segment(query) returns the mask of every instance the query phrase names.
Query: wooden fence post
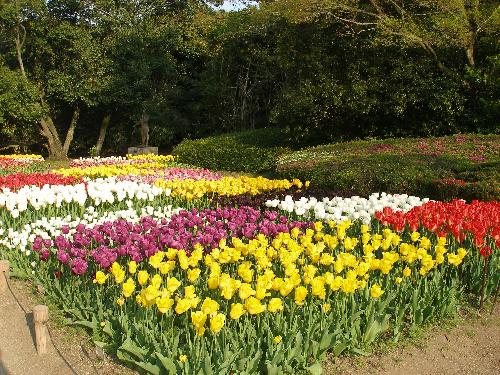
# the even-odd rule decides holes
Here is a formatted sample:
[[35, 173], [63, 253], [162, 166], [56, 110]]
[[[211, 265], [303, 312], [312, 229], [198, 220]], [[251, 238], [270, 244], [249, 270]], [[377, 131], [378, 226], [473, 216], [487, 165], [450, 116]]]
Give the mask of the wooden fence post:
[[49, 318], [48, 311], [48, 307], [44, 305], [38, 305], [33, 308], [33, 315], [35, 330], [36, 342], [36, 346], [38, 354], [43, 354], [47, 353], [47, 346], [49, 339], [48, 330], [46, 324]]
[[6, 260], [0, 260], [0, 293], [4, 292], [7, 288], [7, 280], [9, 276], [10, 262]]

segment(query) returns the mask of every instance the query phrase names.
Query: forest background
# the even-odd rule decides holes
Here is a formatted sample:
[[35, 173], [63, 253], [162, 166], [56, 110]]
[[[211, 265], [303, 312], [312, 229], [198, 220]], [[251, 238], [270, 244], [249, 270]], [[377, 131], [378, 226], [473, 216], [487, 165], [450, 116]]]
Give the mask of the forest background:
[[149, 118], [151, 143], [167, 152], [184, 138], [197, 138], [236, 131], [276, 127], [284, 142], [296, 148], [346, 139], [445, 135], [459, 133], [498, 133], [500, 113], [499, 45], [500, 9], [497, 1], [455, 0], [267, 0], [233, 13], [219, 7], [223, 1], [169, 0], [94, 0], [0, 0], [0, 149], [42, 153], [55, 159], [92, 154], [123, 154], [129, 146], [139, 143], [138, 122], [145, 116]]

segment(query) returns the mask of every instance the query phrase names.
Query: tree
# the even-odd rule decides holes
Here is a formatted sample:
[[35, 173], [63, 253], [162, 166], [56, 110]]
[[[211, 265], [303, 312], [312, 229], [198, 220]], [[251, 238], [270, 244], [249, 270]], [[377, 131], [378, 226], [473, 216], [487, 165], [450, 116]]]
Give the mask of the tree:
[[[12, 69], [18, 70], [20, 79], [24, 81], [26, 86], [37, 87], [39, 114], [38, 125], [40, 133], [46, 139], [49, 157], [55, 159], [66, 158], [83, 108], [95, 106], [106, 83], [107, 62], [101, 53], [102, 49], [93, 37], [92, 28], [87, 19], [79, 13], [74, 1], [12, 1], [2, 7], [0, 15], [1, 26], [10, 42], [10, 48], [2, 51], [6, 57], [6, 64]], [[60, 134], [65, 134], [64, 139]]]
[[[283, 3], [287, 3], [289, 17], [299, 20], [308, 20], [320, 18], [328, 18], [343, 23], [347, 31], [357, 34], [361, 32], [374, 31], [378, 33], [377, 41], [385, 43], [395, 43], [405, 47], [411, 47], [416, 46], [423, 49], [429, 57], [433, 59], [441, 70], [448, 72], [448, 69], [436, 49], [451, 48], [458, 48], [463, 50], [467, 63], [471, 68], [476, 65], [476, 52], [478, 38], [483, 32], [498, 32], [500, 28], [500, 7], [495, 0], [340, 0], [278, 0], [276, 1], [263, 1], [271, 7], [284, 6]], [[294, 11], [300, 8], [300, 12]]]

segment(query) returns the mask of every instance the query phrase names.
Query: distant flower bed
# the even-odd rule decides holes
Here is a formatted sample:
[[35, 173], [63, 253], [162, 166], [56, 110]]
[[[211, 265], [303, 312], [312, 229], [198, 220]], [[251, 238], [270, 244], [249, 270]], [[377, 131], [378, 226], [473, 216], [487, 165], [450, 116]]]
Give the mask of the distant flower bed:
[[281, 155], [278, 159], [278, 167], [291, 163], [312, 161], [317, 162], [331, 161], [337, 158], [341, 158], [357, 156], [364, 156], [372, 154], [393, 154], [400, 155], [415, 154], [433, 156], [454, 156], [461, 157], [473, 162], [483, 162], [496, 159], [500, 156], [500, 136], [492, 135], [488, 136], [466, 135], [451, 136], [436, 138], [405, 139], [391, 140], [386, 141], [380, 140], [350, 142], [314, 147], [305, 150], [288, 153]]
[[25, 166], [38, 162], [42, 162], [44, 160], [42, 156], [38, 155], [20, 155], [14, 154], [12, 155], [0, 155], [0, 169], [10, 170]]

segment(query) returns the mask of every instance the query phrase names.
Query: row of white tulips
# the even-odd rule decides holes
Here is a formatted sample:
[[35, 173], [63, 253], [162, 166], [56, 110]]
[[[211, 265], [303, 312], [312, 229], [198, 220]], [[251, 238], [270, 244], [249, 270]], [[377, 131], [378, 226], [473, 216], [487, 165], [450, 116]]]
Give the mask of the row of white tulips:
[[305, 218], [328, 221], [333, 220], [337, 221], [350, 220], [361, 220], [363, 223], [368, 224], [376, 212], [381, 210], [385, 207], [389, 207], [395, 210], [408, 211], [414, 207], [419, 206], [429, 201], [428, 197], [423, 199], [413, 196], [409, 196], [405, 194], [398, 194], [394, 195], [383, 193], [373, 193], [368, 199], [356, 196], [345, 198], [340, 197], [317, 199], [313, 197], [304, 197], [294, 201], [291, 196], [286, 196], [283, 202], [277, 199], [273, 200], [269, 200], [265, 203], [268, 208], [276, 208], [289, 213], [294, 213]]
[[91, 204], [97, 206], [103, 203], [111, 203], [124, 201], [126, 199], [135, 199], [139, 200], [150, 201], [161, 195], [169, 196], [171, 192], [169, 189], [165, 189], [146, 183], [134, 181], [127, 181], [117, 180], [115, 176], [108, 178], [101, 178], [94, 180], [88, 180], [84, 183], [72, 185], [44, 185], [43, 187], [31, 186], [26, 186], [16, 191], [11, 191], [5, 188], [0, 192], [0, 212], [6, 210], [13, 218], [17, 218], [21, 212], [25, 211], [29, 208], [35, 210], [54, 205], [59, 208], [64, 203], [76, 203], [81, 206]]

